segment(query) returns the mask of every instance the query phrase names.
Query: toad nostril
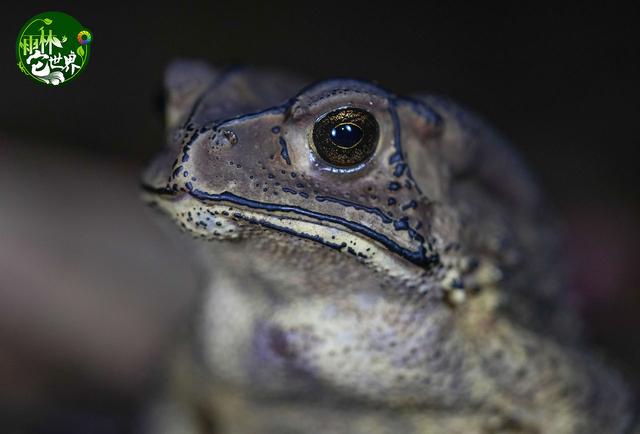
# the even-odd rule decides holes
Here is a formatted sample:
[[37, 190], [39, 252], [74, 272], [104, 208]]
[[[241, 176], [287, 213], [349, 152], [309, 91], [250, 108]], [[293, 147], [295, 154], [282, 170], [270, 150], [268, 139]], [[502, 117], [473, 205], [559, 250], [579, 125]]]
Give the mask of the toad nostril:
[[233, 131], [229, 129], [217, 129], [209, 132], [209, 143], [212, 150], [217, 151], [230, 148], [237, 144], [238, 140], [237, 134]]
[[237, 136], [233, 131], [229, 130], [223, 130], [222, 133], [222, 138], [227, 141], [230, 146], [232, 146], [236, 144], [238, 140]]

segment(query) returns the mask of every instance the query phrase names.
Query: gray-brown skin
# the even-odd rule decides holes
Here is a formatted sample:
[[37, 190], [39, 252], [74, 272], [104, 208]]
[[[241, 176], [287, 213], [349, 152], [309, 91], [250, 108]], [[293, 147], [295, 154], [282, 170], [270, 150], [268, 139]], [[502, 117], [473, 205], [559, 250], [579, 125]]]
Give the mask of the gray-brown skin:
[[[370, 83], [353, 80], [329, 80], [303, 88], [304, 82], [286, 74], [249, 68], [220, 71], [200, 62], [179, 61], [169, 67], [166, 77], [168, 145], [144, 173], [144, 198], [202, 241], [201, 263], [208, 272], [208, 282], [197, 318], [192, 352], [184, 356], [173, 408], [187, 410], [160, 418], [164, 431], [200, 429], [203, 415], [222, 433], [630, 433], [633, 407], [626, 383], [580, 342], [578, 321], [563, 292], [558, 245], [543, 200], [522, 164], [500, 137], [475, 116], [446, 99], [429, 96], [401, 98]], [[313, 123], [324, 114], [341, 107], [358, 107], [374, 115], [380, 131], [375, 153], [369, 160], [353, 168], [335, 168], [318, 157], [312, 139]]]

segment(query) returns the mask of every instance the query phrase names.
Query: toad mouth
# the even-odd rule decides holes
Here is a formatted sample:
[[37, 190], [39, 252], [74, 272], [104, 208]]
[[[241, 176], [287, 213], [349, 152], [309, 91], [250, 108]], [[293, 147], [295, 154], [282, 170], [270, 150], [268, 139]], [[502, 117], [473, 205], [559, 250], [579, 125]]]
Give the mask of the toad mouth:
[[[151, 204], [156, 201], [158, 197], [171, 200], [187, 195], [199, 201], [229, 205], [233, 209], [228, 214], [236, 219], [321, 243], [329, 247], [340, 250], [346, 247], [352, 254], [358, 254], [344, 243], [339, 244], [330, 242], [317, 235], [310, 234], [281, 226], [263, 219], [256, 218], [255, 215], [259, 215], [282, 218], [282, 213], [286, 216], [294, 215], [302, 217], [299, 221], [320, 225], [327, 223], [346, 229], [350, 232], [381, 244], [388, 250], [425, 269], [429, 269], [440, 263], [438, 253], [428, 254], [422, 242], [417, 250], [411, 250], [401, 246], [387, 236], [376, 231], [365, 225], [333, 215], [320, 213], [296, 206], [262, 202], [244, 198], [229, 192], [211, 193], [195, 189], [189, 189], [185, 191], [176, 191], [167, 187], [155, 187], [142, 182], [142, 190], [148, 195], [148, 200]], [[251, 210], [251, 216], [244, 214], [242, 210]], [[365, 256], [361, 254], [357, 256]]]

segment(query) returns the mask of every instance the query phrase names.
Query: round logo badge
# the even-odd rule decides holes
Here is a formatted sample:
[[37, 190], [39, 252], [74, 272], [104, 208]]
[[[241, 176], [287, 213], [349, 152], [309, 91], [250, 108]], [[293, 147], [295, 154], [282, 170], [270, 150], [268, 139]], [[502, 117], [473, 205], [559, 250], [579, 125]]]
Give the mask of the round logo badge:
[[22, 72], [36, 82], [46, 85], [58, 86], [69, 82], [79, 75], [86, 67], [90, 56], [92, 37], [91, 32], [70, 15], [60, 12], [44, 12], [29, 19], [20, 31], [16, 44], [17, 65]]

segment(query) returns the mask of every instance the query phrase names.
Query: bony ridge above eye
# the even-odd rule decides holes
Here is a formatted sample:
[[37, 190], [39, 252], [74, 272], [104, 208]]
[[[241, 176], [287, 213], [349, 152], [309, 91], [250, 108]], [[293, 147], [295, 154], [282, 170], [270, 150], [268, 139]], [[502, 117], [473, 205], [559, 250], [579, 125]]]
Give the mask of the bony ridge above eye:
[[375, 151], [379, 136], [379, 126], [374, 116], [366, 110], [346, 106], [327, 113], [319, 117], [315, 122], [312, 135], [313, 147], [322, 160], [331, 165], [339, 167], [351, 167], [362, 163], [369, 159]]

